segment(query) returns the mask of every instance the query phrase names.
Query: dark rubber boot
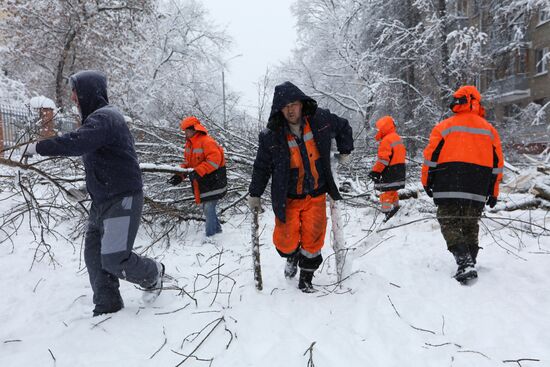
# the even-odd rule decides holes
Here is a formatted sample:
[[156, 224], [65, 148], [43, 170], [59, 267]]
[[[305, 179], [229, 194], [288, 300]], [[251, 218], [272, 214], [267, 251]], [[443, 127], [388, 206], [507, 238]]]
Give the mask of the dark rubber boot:
[[303, 292], [306, 293], [312, 293], [316, 292], [316, 288], [315, 290], [312, 285], [313, 271], [305, 271], [303, 268], [300, 272], [298, 288]]
[[295, 253], [287, 257], [286, 266], [285, 264], [284, 274], [286, 278], [290, 279], [294, 278], [297, 273], [299, 259], [300, 255], [298, 250]]
[[394, 206], [390, 211], [385, 214], [385, 217], [384, 222], [386, 222], [394, 216], [400, 208], [399, 206]]
[[468, 246], [464, 245], [455, 245], [451, 250], [458, 266], [457, 271], [454, 277], [456, 280], [462, 283], [468, 280], [473, 278], [477, 278], [477, 271], [475, 268], [475, 264], [469, 251]]
[[472, 258], [474, 264], [478, 263], [477, 262], [477, 256], [479, 251], [479, 247], [478, 244], [470, 244], [469, 247], [469, 251]]

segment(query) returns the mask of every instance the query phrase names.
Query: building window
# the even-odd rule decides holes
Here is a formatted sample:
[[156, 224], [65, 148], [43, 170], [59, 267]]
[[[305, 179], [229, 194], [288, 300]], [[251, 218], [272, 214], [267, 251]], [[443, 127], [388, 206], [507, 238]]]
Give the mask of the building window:
[[543, 10], [539, 11], [539, 24], [546, 23], [544, 22], [550, 21], [550, 11], [548, 10]]
[[470, 4], [471, 9], [470, 10], [472, 16], [475, 16], [479, 14], [480, 12], [480, 0], [473, 0]]
[[456, 12], [457, 16], [459, 16], [464, 17], [468, 15], [467, 11], [468, 7], [468, 1], [466, 0], [457, 0], [456, 3]]
[[536, 74], [540, 74], [545, 73], [548, 71], [548, 60], [550, 57], [550, 52], [548, 47], [541, 49], [536, 49], [535, 52], [535, 64]]
[[518, 48], [515, 57], [515, 70], [514, 70], [516, 74], [522, 74], [527, 73], [528, 57], [528, 49], [524, 48]]

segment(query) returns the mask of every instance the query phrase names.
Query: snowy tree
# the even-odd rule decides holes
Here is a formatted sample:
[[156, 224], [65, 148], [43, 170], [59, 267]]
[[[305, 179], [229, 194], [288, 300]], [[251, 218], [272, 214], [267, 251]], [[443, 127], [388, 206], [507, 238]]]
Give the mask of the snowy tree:
[[137, 27], [144, 16], [152, 11], [152, 4], [150, 0], [104, 1], [91, 2], [76, 0], [47, 0], [38, 2], [30, 1], [9, 1], [6, 5], [7, 16], [0, 26], [0, 32], [5, 34], [8, 49], [3, 58], [3, 67], [11, 77], [20, 80], [38, 93], [54, 97], [57, 105], [62, 106], [68, 101], [67, 80], [69, 75], [81, 69], [92, 68], [111, 71], [114, 75], [118, 69], [123, 70], [130, 66], [124, 61], [131, 58], [133, 45], [138, 39]]

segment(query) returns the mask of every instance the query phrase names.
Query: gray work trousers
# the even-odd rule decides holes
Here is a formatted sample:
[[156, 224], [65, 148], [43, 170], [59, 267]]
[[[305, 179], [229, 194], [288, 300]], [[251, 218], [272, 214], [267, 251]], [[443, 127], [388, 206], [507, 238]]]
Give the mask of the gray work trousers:
[[132, 252], [134, 242], [140, 222], [143, 204], [143, 192], [128, 196], [116, 197], [98, 205], [92, 202], [86, 235], [84, 256], [93, 292], [94, 311], [100, 313], [117, 311], [123, 307], [123, 302], [119, 290], [119, 278], [146, 287], [154, 285], [158, 277], [158, 269], [155, 261], [138, 255]]

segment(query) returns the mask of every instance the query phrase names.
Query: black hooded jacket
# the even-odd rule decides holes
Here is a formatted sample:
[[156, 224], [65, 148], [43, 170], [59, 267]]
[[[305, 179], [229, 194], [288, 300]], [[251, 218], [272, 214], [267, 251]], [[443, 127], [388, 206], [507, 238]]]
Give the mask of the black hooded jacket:
[[71, 87], [76, 91], [78, 98], [82, 120], [82, 126], [75, 131], [56, 137], [38, 142], [36, 149], [38, 154], [45, 156], [82, 156], [85, 168], [87, 189], [95, 203], [99, 204], [117, 196], [142, 192], [142, 178], [132, 136], [122, 114], [116, 107], [109, 105], [107, 93], [107, 81], [105, 75], [97, 71], [82, 71], [70, 77]]
[[287, 123], [281, 111], [283, 107], [290, 103], [298, 100], [302, 102], [302, 115], [309, 117], [309, 122], [321, 159], [322, 167], [327, 186], [327, 191], [333, 199], [337, 200], [341, 197], [332, 175], [330, 163], [330, 154], [332, 138], [336, 140], [338, 151], [342, 154], [349, 154], [354, 149], [353, 142], [352, 129], [347, 120], [339, 117], [328, 110], [317, 107], [317, 102], [305, 94], [297, 87], [288, 81], [275, 87], [273, 102], [267, 128], [262, 131], [259, 136], [259, 146], [253, 169], [252, 179], [249, 189], [250, 196], [259, 197], [263, 194], [270, 178], [272, 179], [271, 186], [271, 195], [273, 210], [278, 219], [285, 222], [286, 218], [285, 214], [290, 166], [290, 152], [286, 136], [288, 129]]

